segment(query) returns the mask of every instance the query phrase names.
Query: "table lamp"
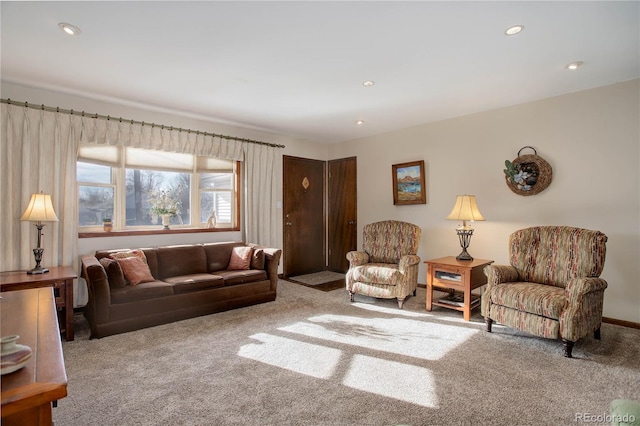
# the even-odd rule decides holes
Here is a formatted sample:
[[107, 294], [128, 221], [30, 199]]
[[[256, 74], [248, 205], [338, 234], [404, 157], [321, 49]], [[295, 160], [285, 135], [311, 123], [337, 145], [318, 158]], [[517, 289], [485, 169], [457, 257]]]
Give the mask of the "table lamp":
[[456, 258], [458, 260], [473, 260], [473, 258], [467, 251], [473, 231], [471, 227], [467, 225], [466, 221], [484, 221], [484, 218], [478, 209], [474, 195], [458, 195], [454, 206], [451, 212], [446, 219], [462, 221], [462, 226], [457, 227], [457, 233], [459, 237], [460, 243], [463, 250]]
[[19, 220], [35, 222], [35, 225], [38, 231], [37, 244], [37, 248], [33, 249], [36, 265], [34, 269], [27, 271], [27, 274], [41, 274], [49, 272], [49, 270], [41, 266], [42, 255], [45, 249], [41, 248], [42, 229], [44, 226], [43, 221], [51, 221], [55, 222], [59, 221], [53, 208], [50, 194], [45, 194], [41, 192], [41, 193], [32, 194], [29, 204], [22, 216]]

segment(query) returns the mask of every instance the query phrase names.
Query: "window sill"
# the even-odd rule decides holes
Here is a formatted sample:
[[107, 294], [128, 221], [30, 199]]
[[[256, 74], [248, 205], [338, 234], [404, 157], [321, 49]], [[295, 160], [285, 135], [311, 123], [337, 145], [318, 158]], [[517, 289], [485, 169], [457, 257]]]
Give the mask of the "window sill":
[[78, 232], [78, 238], [93, 238], [112, 237], [131, 236], [150, 235], [173, 234], [203, 233], [216, 232], [233, 232], [240, 231], [240, 228], [235, 228], [230, 227], [226, 228], [178, 228], [166, 230], [162, 229], [129, 230], [116, 230], [109, 232], [100, 231], [86, 232]]

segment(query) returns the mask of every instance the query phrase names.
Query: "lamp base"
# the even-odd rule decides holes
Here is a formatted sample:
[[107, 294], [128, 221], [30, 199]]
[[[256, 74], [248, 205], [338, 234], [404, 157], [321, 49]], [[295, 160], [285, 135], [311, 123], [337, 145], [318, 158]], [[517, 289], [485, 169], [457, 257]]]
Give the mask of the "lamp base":
[[48, 273], [49, 271], [49, 270], [40, 266], [36, 266], [34, 269], [27, 271], [27, 274], [33, 274], [33, 275], [37, 274], [41, 274]]
[[458, 228], [457, 233], [459, 237], [460, 244], [462, 248], [462, 252], [456, 257], [457, 260], [470, 261], [474, 259], [467, 251], [470, 241], [471, 237], [473, 234], [473, 229], [469, 228]]
[[468, 261], [472, 261], [473, 259], [473, 257], [467, 252], [466, 247], [456, 258], [457, 260]]
[[49, 270], [41, 266], [41, 262], [44, 249], [40, 247], [41, 235], [41, 229], [43, 225], [38, 226], [38, 247], [33, 250], [35, 260], [36, 264], [34, 268], [26, 273], [29, 274], [43, 274], [49, 272]]

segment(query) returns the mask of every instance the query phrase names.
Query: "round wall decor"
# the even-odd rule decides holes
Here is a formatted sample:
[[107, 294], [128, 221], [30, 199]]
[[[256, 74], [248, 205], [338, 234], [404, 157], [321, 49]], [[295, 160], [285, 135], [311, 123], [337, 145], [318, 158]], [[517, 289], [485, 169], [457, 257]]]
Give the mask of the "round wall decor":
[[[524, 196], [528, 196], [537, 194], [547, 188], [551, 182], [552, 178], [552, 169], [548, 162], [541, 158], [533, 147], [529, 146], [525, 146], [519, 150], [517, 158], [512, 161], [506, 160], [504, 172], [507, 185], [514, 193]], [[533, 150], [534, 154], [520, 155], [523, 150], [528, 148]]]

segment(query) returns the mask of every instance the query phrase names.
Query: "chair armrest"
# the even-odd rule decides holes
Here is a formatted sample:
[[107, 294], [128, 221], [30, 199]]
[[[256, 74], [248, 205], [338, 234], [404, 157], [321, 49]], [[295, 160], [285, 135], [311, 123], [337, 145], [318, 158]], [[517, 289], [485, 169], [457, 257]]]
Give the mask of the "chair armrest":
[[566, 305], [559, 319], [560, 325], [560, 336], [564, 339], [574, 342], [590, 333], [600, 329], [602, 318], [604, 291], [607, 287], [607, 282], [600, 278], [579, 277], [570, 280], [565, 289]]
[[420, 257], [416, 255], [406, 255], [402, 256], [399, 262], [399, 271], [403, 274], [407, 272], [409, 268], [415, 265], [418, 265], [420, 261]]
[[516, 268], [512, 266], [508, 265], [488, 265], [484, 267], [484, 272], [487, 277], [487, 285], [489, 286], [497, 284], [518, 281], [519, 274]]
[[349, 268], [351, 268], [369, 263], [369, 257], [368, 253], [361, 251], [351, 251], [346, 254], [346, 257], [350, 264]]
[[590, 277], [579, 277], [569, 280], [569, 281], [565, 289], [565, 296], [569, 304], [581, 303], [580, 302], [583, 296], [591, 292], [598, 291], [602, 291], [608, 287], [608, 285], [606, 281], [600, 278]]

